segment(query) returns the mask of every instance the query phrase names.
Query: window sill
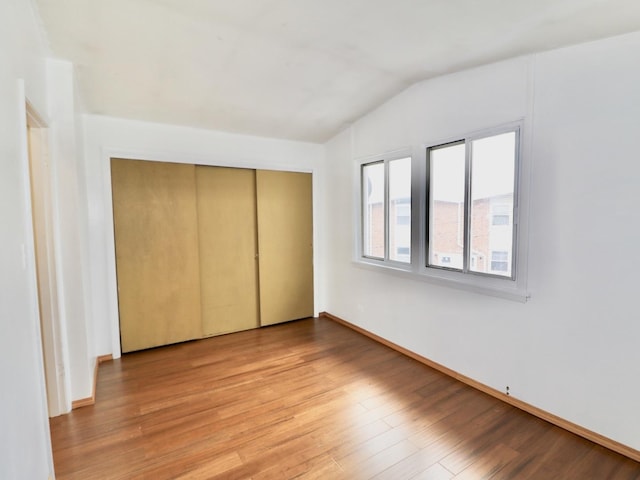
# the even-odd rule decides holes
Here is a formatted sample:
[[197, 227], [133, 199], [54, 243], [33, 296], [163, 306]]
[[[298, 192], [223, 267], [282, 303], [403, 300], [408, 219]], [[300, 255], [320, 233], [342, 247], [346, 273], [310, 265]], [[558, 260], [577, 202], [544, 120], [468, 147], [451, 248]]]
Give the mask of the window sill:
[[420, 281], [456, 289], [500, 298], [525, 304], [530, 298], [530, 294], [514, 281], [506, 279], [486, 278], [475, 275], [436, 269], [423, 268], [420, 272], [410, 265], [384, 263], [368, 259], [359, 259], [351, 261], [353, 265], [358, 268], [377, 272], [415, 281]]

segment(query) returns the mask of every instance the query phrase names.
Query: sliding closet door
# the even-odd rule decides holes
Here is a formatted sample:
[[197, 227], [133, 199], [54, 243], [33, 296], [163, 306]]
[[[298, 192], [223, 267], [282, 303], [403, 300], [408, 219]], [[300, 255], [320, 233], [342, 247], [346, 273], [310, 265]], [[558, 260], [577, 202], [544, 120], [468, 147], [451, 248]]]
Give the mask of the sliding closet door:
[[303, 173], [257, 170], [256, 175], [259, 258], [260, 318], [261, 325], [268, 325], [291, 320], [313, 316], [313, 238], [312, 215], [312, 187], [311, 174]]
[[202, 337], [200, 299], [195, 165], [112, 159], [111, 164], [119, 306], [122, 352], [128, 352]]
[[249, 329], [258, 327], [258, 296], [256, 210], [255, 171], [245, 169], [196, 166], [199, 242], [200, 247], [201, 297], [203, 333], [207, 336]]

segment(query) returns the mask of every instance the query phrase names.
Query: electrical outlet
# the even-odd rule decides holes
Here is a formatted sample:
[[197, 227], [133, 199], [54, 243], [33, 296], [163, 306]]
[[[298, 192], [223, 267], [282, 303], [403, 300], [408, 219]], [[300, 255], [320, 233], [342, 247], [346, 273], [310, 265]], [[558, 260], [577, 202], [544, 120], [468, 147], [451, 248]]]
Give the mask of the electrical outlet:
[[510, 394], [510, 387], [508, 386], [506, 386], [505, 393], [508, 397]]

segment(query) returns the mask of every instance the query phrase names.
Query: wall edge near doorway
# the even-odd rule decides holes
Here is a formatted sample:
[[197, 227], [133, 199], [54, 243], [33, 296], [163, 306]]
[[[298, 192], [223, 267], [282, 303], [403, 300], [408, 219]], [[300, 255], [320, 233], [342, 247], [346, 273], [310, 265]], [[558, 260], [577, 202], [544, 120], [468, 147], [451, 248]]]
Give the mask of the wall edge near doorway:
[[113, 354], [108, 354], [106, 355], [102, 355], [97, 357], [95, 362], [93, 380], [92, 395], [89, 397], [72, 401], [72, 409], [75, 409], [87, 406], [94, 405], [96, 400], [96, 393], [97, 383], [98, 369], [100, 364], [109, 361], [113, 360]]

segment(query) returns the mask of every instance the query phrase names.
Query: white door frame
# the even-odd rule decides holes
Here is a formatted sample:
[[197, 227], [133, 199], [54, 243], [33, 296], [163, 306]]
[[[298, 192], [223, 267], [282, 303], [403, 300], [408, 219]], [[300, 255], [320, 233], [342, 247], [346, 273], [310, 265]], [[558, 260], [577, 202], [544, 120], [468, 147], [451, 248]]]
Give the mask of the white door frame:
[[37, 281], [37, 308], [42, 346], [49, 417], [67, 413], [71, 410], [71, 390], [70, 379], [67, 374], [69, 362], [66, 340], [66, 332], [61, 312], [61, 302], [58, 278], [57, 257], [54, 232], [55, 202], [52, 193], [53, 180], [49, 159], [49, 138], [50, 132], [47, 122], [25, 97], [25, 113], [26, 117], [23, 147], [26, 151], [27, 161], [25, 166], [30, 190], [30, 195], [28, 204], [29, 214], [32, 219], [33, 251], [28, 253], [33, 255]]

